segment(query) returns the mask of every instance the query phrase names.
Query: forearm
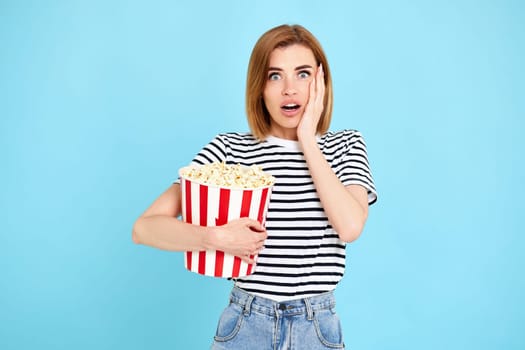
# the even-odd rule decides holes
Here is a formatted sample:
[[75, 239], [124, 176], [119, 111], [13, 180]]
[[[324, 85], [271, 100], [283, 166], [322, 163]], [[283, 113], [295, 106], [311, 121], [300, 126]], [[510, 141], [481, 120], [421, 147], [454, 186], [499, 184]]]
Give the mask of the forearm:
[[161, 215], [141, 217], [135, 222], [133, 229], [133, 239], [135, 243], [142, 244], [165, 250], [176, 251], [181, 251], [202, 250], [211, 249], [208, 242], [209, 232], [210, 228], [189, 224], [182, 221], [174, 217]]
[[343, 185], [331, 168], [318, 146], [314, 137], [306, 141], [301, 141], [304, 155], [317, 192], [325, 212], [333, 228], [339, 235], [341, 240], [348, 242], [353, 241], [358, 238], [365, 224], [368, 212], [367, 208]]

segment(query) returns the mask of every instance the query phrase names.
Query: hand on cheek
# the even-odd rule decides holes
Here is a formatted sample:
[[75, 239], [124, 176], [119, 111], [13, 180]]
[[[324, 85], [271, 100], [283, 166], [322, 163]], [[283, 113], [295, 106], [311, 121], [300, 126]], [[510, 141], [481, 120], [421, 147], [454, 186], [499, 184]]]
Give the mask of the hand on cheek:
[[310, 83], [309, 90], [309, 98], [307, 103], [301, 120], [298, 126], [297, 133], [299, 141], [304, 140], [307, 138], [316, 136], [317, 126], [324, 108], [324, 96], [325, 90], [324, 73], [321, 65], [320, 64], [315, 75]]

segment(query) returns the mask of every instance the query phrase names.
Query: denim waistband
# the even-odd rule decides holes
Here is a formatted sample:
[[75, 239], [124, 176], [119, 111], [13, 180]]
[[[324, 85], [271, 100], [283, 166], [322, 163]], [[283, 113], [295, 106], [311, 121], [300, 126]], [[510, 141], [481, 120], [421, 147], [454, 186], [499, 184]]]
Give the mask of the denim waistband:
[[251, 294], [235, 286], [230, 294], [230, 302], [240, 305], [247, 316], [251, 311], [255, 311], [261, 313], [271, 316], [292, 316], [304, 314], [307, 315], [308, 319], [312, 319], [315, 311], [326, 309], [331, 309], [335, 308], [335, 298], [332, 291], [324, 293], [311, 297], [280, 302]]

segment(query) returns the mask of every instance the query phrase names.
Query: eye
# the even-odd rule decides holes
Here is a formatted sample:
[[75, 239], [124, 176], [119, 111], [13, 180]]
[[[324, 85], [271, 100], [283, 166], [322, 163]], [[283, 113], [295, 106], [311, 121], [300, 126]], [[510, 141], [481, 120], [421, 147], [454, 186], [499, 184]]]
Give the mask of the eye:
[[272, 81], [278, 80], [280, 79], [280, 75], [278, 73], [274, 72], [273, 72], [271, 74], [270, 72], [268, 79], [270, 80], [274, 80]]
[[306, 78], [310, 77], [310, 72], [308, 71], [301, 71], [298, 73], [298, 77], [301, 79], [308, 79]]

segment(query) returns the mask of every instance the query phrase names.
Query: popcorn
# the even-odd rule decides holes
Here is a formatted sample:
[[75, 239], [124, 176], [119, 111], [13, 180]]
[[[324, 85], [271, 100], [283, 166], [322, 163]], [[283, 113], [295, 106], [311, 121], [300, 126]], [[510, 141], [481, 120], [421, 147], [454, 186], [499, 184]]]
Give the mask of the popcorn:
[[264, 172], [260, 166], [254, 165], [247, 167], [239, 164], [233, 165], [229, 165], [223, 162], [221, 163], [217, 162], [200, 166], [193, 165], [181, 169], [180, 175], [190, 180], [203, 184], [223, 187], [244, 189], [265, 187], [273, 185], [275, 181], [274, 177]]
[[[218, 226], [223, 225], [233, 220], [245, 217], [258, 221], [264, 226], [275, 178], [265, 172], [258, 166], [229, 165], [217, 162], [201, 166], [195, 164], [179, 169], [181, 192], [181, 213], [184, 222], [202, 226]], [[250, 275], [254, 270], [255, 264], [249, 264], [238, 256], [234, 256], [218, 250], [204, 250], [202, 251], [187, 251], [184, 256], [184, 264], [187, 270], [203, 275], [226, 278], [235, 278]], [[250, 255], [251, 259], [257, 260], [257, 255]]]

